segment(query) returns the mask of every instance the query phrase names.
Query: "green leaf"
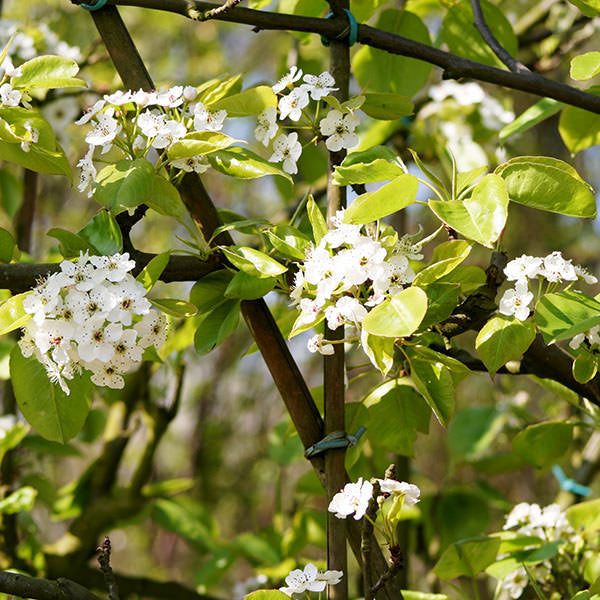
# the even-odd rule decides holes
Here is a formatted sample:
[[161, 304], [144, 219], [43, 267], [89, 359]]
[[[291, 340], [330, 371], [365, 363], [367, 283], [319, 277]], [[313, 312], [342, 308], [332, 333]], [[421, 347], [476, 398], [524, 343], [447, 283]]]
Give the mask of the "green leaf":
[[600, 529], [600, 499], [596, 499], [579, 503], [571, 506], [566, 509], [566, 516], [571, 526], [577, 531], [593, 532]]
[[418, 391], [422, 394], [439, 421], [443, 426], [447, 426], [454, 414], [454, 384], [450, 370], [441, 362], [422, 358], [409, 348], [405, 348], [409, 362], [411, 377]]
[[581, 11], [583, 15], [592, 18], [600, 15], [600, 1], [596, 0], [568, 0]]
[[153, 257], [135, 279], [143, 284], [146, 290], [150, 291], [158, 280], [169, 262], [170, 256], [170, 252], [166, 252]]
[[233, 144], [240, 141], [225, 134], [219, 132], [207, 131], [189, 133], [183, 138], [173, 144], [168, 150], [168, 155], [170, 162], [179, 159], [206, 155], [221, 150], [228, 148]]
[[414, 110], [413, 102], [407, 97], [399, 94], [389, 93], [364, 93], [365, 100], [361, 107], [362, 111], [372, 118], [383, 120], [395, 120], [413, 114]]
[[550, 421], [529, 426], [520, 432], [513, 440], [513, 449], [515, 453], [528, 462], [538, 468], [543, 468], [551, 465], [565, 455], [571, 443], [573, 426], [563, 421]]
[[145, 485], [141, 491], [142, 495], [149, 498], [171, 496], [190, 490], [196, 485], [192, 478], [182, 477], [155, 482]]
[[565, 104], [551, 98], [544, 98], [527, 109], [513, 121], [507, 125], [503, 127], [499, 133], [499, 141], [502, 143], [512, 136], [527, 131], [539, 123], [555, 114], [565, 107]]
[[493, 378], [498, 369], [510, 361], [519, 359], [532, 343], [536, 334], [535, 325], [529, 321], [523, 321], [503, 315], [496, 315], [490, 319], [478, 333], [475, 344], [478, 353]]
[[487, 567], [495, 561], [501, 542], [498, 537], [480, 537], [461, 541], [453, 544], [446, 549], [434, 567], [433, 572], [439, 577], [447, 581], [463, 575], [473, 577], [484, 571]]
[[454, 283], [460, 285], [461, 294], [467, 295], [486, 284], [486, 276], [485, 272], [482, 268], [472, 265], [461, 265], [452, 270], [449, 274], [438, 279], [436, 283]]
[[263, 177], [269, 175], [275, 175], [280, 176], [292, 181], [292, 177], [273, 164], [247, 149], [237, 147], [233, 147], [228, 149], [216, 151], [208, 155], [208, 159], [215, 170], [230, 176], [242, 179], [251, 179]]
[[401, 210], [414, 202], [418, 189], [418, 181], [415, 176], [408, 174], [402, 174], [374, 192], [368, 192], [357, 197], [345, 212], [343, 222], [353, 224], [363, 224], [377, 220]]
[[429, 205], [433, 212], [445, 223], [466, 237], [475, 241], [487, 247], [492, 248], [504, 229], [508, 213], [508, 204], [509, 200], [505, 184], [501, 177], [497, 175], [490, 174], [485, 176], [474, 188], [471, 196], [463, 201], [458, 200], [447, 202], [429, 200]]
[[369, 419], [366, 435], [370, 443], [391, 452], [408, 456], [414, 456], [414, 443], [417, 437], [417, 432], [427, 433], [429, 429], [430, 409], [421, 395], [408, 385], [399, 385], [397, 379], [385, 383], [378, 387], [365, 398], [364, 405], [367, 409]]
[[101, 210], [92, 220], [92, 221], [81, 230], [77, 235], [85, 240], [102, 255], [111, 255], [121, 252], [123, 247], [123, 241], [121, 231], [113, 215], [108, 210]]
[[229, 94], [236, 94], [241, 91], [242, 83], [242, 75], [238, 74], [230, 77], [226, 76], [210, 80], [206, 82], [197, 88], [199, 94], [197, 100], [202, 102], [206, 105], [212, 104]]
[[10, 263], [14, 253], [16, 246], [15, 241], [11, 233], [4, 229], [0, 227], [0, 262], [5, 263]]
[[23, 415], [36, 432], [48, 440], [64, 443], [76, 435], [84, 425], [90, 407], [92, 385], [88, 376], [77, 376], [67, 382], [70, 392], [68, 397], [59, 386], [51, 384], [45, 369], [35, 357], [24, 358], [19, 347], [15, 345], [10, 358], [10, 372], [17, 404]]
[[304, 260], [307, 250], [310, 245], [310, 239], [297, 228], [285, 225], [280, 225], [265, 231], [270, 242], [277, 251], [284, 256], [290, 258], [297, 260]]
[[155, 173], [152, 164], [144, 158], [139, 158], [134, 160], [125, 159], [113, 164], [109, 164], [100, 171], [96, 178], [96, 186], [94, 192], [95, 199], [115, 213], [121, 212], [127, 209], [134, 208], [143, 203], [150, 197], [153, 186]]
[[414, 281], [414, 285], [426, 285], [434, 282], [452, 271], [467, 258], [472, 248], [472, 244], [463, 240], [451, 240], [438, 245], [435, 249], [431, 260], [428, 266], [418, 273]]
[[461, 289], [458, 283], [437, 282], [427, 285], [424, 289], [427, 295], [428, 301], [428, 307], [427, 312], [421, 324], [421, 328], [425, 329], [449, 317], [452, 312], [457, 305]]
[[[600, 115], [595, 114], [580, 108], [570, 106], [566, 106], [562, 112], [559, 121], [559, 132], [565, 144], [573, 156], [582, 150], [600, 143]], [[600, 93], [600, 86], [594, 86], [585, 91], [598, 95]]]
[[285, 600], [286, 598], [289, 600], [289, 596], [277, 590], [259, 590], [244, 596], [244, 600]]
[[394, 358], [395, 342], [394, 338], [371, 335], [364, 329], [361, 330], [361, 343], [364, 351], [373, 365], [385, 376], [392, 369], [394, 362]]
[[[462, 0], [450, 7], [442, 24], [441, 37], [447, 44], [451, 52], [460, 56], [474, 61], [503, 69], [508, 69], [491, 49], [474, 25], [473, 11], [468, 1]], [[481, 6], [486, 23], [500, 44], [510, 55], [515, 56], [518, 49], [517, 39], [508, 20], [500, 9], [489, 2], [482, 0]]]
[[581, 349], [580, 350], [572, 364], [572, 372], [575, 380], [580, 383], [586, 383], [595, 377], [598, 368], [598, 364], [595, 356], [589, 352]]
[[33, 89], [35, 88], [44, 89], [64, 87], [87, 87], [86, 82], [80, 79], [74, 77], [80, 69], [77, 62], [71, 59], [53, 55], [38, 56], [24, 63], [19, 67], [21, 71], [22, 75], [11, 79], [11, 84], [14, 88], [23, 89]]
[[150, 515], [151, 519], [162, 528], [177, 534], [199, 552], [214, 552], [218, 547], [213, 531], [210, 515], [205, 514], [205, 509], [189, 499], [180, 498], [176, 499], [169, 499], [164, 498], [154, 501]]
[[79, 235], [60, 228], [53, 228], [47, 232], [47, 236], [57, 239], [59, 242], [59, 251], [63, 257], [68, 259], [79, 257], [80, 252], [89, 252], [93, 254], [97, 251], [89, 242]]
[[275, 277], [287, 271], [287, 268], [277, 261], [266, 254], [253, 248], [241, 246], [232, 246], [228, 247], [223, 247], [222, 251], [226, 257], [234, 266], [250, 275], [259, 278]]
[[478, 167], [466, 172], [461, 172], [457, 173], [456, 180], [457, 193], [459, 194], [473, 183], [475, 180], [488, 171], [488, 166], [481, 166], [483, 167]]
[[32, 487], [26, 486], [20, 488], [0, 501], [0, 514], [14, 514], [23, 511], [28, 511], [32, 509], [38, 492]]
[[506, 420], [504, 415], [493, 406], [472, 406], [458, 411], [448, 429], [448, 444], [453, 455], [460, 459], [473, 460], [485, 453], [501, 430]]
[[583, 181], [575, 169], [566, 163], [557, 159], [538, 156], [526, 156], [512, 159], [498, 166], [494, 172], [504, 178], [510, 200], [531, 207], [571, 216], [592, 218], [596, 216], [596, 207], [594, 195], [589, 185]]
[[225, 340], [228, 336], [234, 332], [237, 327], [239, 320], [239, 301], [235, 300], [228, 300], [206, 315], [198, 327], [194, 338], [194, 342], [196, 350], [200, 355], [206, 354]]
[[404, 174], [405, 172], [398, 163], [396, 155], [388, 148], [384, 146], [373, 146], [366, 150], [349, 154], [344, 160], [340, 166], [335, 167], [333, 181], [338, 185], [347, 185], [390, 180], [395, 178]]
[[163, 176], [156, 174], [153, 179], [152, 185], [152, 189], [149, 196], [143, 201], [152, 209], [164, 216], [179, 218], [184, 214], [186, 210], [179, 193], [173, 184], [166, 180]]
[[0, 169], [0, 202], [2, 207], [8, 216], [12, 219], [20, 207], [23, 199], [23, 183], [13, 172], [8, 169]]
[[600, 72], [600, 52], [594, 51], [575, 56], [571, 61], [570, 77], [577, 80], [589, 80]]
[[0, 305], [0, 336], [23, 327], [32, 316], [31, 314], [25, 312], [23, 305], [23, 299], [32, 292], [27, 292], [10, 297]]
[[211, 111], [226, 110], [228, 117], [244, 117], [261, 113], [264, 109], [271, 106], [275, 107], [278, 103], [277, 97], [270, 86], [258, 86], [246, 90], [240, 93], [225, 97], [207, 106]]
[[535, 320], [547, 344], [560, 340], [570, 338], [591, 328], [600, 323], [600, 302], [581, 293], [573, 291], [563, 291], [544, 295], [538, 303], [535, 313]]
[[224, 301], [224, 294], [234, 274], [226, 270], [221, 270], [213, 272], [202, 278], [191, 288], [189, 301], [195, 305], [198, 309], [198, 314], [203, 314], [211, 310]]
[[243, 271], [239, 271], [234, 276], [225, 290], [224, 295], [227, 298], [235, 298], [245, 300], [251, 300], [261, 298], [271, 291], [277, 282], [277, 278], [258, 278], [248, 274]]
[[327, 234], [328, 228], [325, 219], [322, 214], [312, 195], [309, 195], [307, 206], [307, 211], [313, 234], [315, 245], [319, 244], [323, 236]]
[[[418, 60], [389, 53], [383, 50], [372, 48], [367, 46], [360, 49], [354, 56], [352, 62], [352, 70], [363, 92], [377, 92], [401, 94], [407, 97], [412, 97], [423, 87], [429, 76], [431, 69], [431, 65]], [[382, 12], [379, 17], [375, 26], [379, 29], [414, 40], [427, 45], [432, 45], [428, 30], [419, 17], [409, 11], [403, 10], [390, 9]]]
[[427, 295], [421, 288], [410, 286], [373, 308], [364, 319], [362, 325], [364, 330], [373, 335], [393, 338], [411, 335], [419, 326], [427, 310]]
[[178, 299], [163, 298], [159, 299], [155, 298], [149, 298], [150, 303], [155, 307], [166, 314], [179, 318], [188, 318], [196, 315], [198, 313], [196, 306], [188, 302]]

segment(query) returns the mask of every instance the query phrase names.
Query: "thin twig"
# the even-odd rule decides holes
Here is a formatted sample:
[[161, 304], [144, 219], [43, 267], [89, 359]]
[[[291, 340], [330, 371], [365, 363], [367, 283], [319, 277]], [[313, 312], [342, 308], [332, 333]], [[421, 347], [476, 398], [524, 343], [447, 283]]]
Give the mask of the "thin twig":
[[241, 2], [241, 0], [227, 0], [224, 4], [216, 8], [207, 11], [203, 13], [199, 20], [205, 21], [219, 16], [224, 14], [231, 9]]
[[530, 71], [525, 65], [510, 55], [510, 54], [499, 42], [489, 28], [485, 19], [481, 5], [479, 0], [470, 0], [474, 18], [474, 23], [476, 28], [495, 55], [513, 72], [518, 73], [529, 73]]
[[103, 543], [96, 550], [101, 553], [98, 557], [98, 561], [106, 583], [110, 600], [119, 600], [118, 586], [110, 563], [111, 545], [109, 537], [105, 536]]

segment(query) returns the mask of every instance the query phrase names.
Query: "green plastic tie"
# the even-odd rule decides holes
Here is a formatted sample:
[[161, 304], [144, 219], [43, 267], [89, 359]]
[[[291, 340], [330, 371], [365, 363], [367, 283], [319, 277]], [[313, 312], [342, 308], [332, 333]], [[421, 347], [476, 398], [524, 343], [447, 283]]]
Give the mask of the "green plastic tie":
[[[353, 46], [357, 42], [358, 34], [358, 24], [353, 14], [347, 9], [343, 9], [348, 18], [349, 24], [335, 39], [339, 41], [347, 37], [347, 42], [349, 47]], [[321, 41], [324, 46], [329, 46], [331, 41], [327, 36], [321, 34]], [[334, 17], [334, 13], [330, 13], [324, 18], [329, 19]]]
[[81, 7], [89, 11], [95, 11], [99, 10], [105, 6], [107, 4], [108, 0], [98, 0], [93, 4], [88, 4], [84, 3], [80, 4]]
[[361, 426], [354, 435], [341, 431], [334, 432], [328, 435], [318, 442], [307, 448], [304, 453], [306, 458], [311, 458], [317, 455], [332, 449], [337, 449], [344, 448], [356, 445], [363, 434], [366, 430], [366, 428]]

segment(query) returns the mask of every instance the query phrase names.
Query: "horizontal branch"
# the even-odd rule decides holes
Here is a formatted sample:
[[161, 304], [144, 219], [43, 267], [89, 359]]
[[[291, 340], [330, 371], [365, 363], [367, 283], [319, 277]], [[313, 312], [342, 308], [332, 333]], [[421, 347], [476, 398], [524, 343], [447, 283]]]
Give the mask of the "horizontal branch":
[[60, 578], [54, 581], [40, 578], [35, 578], [20, 574], [11, 572], [4, 571], [0, 573], [0, 592], [13, 596], [38, 600], [102, 600], [78, 583], [68, 579]]
[[[470, 78], [544, 97], [552, 98], [562, 102], [600, 114], [600, 97], [587, 93], [576, 88], [550, 79], [533, 72], [521, 72], [517, 73], [478, 63], [401, 36], [360, 23], [358, 27], [358, 42], [391, 53], [422, 60], [443, 69], [445, 78]], [[324, 19], [249, 9], [237, 6], [225, 12], [214, 16], [214, 20], [252, 25], [255, 31], [266, 30], [282, 30], [314, 33], [334, 39], [347, 29], [347, 17]], [[219, 4], [197, 0], [109, 0], [109, 4], [141, 7], [176, 13], [192, 19], [202, 19], [204, 14], [219, 7]], [[83, 0], [72, 0], [76, 5]]]
[[[15, 293], [19, 293], [27, 291], [34, 287], [39, 279], [59, 271], [60, 267], [58, 263], [43, 263], [39, 264], [19, 263], [0, 265], [0, 289], [8, 289]], [[168, 264], [159, 280], [167, 283], [181, 281], [196, 281], [209, 273], [223, 267], [217, 260], [206, 261], [190, 256], [171, 256]], [[135, 251], [130, 257], [135, 260], [136, 264], [132, 274], [136, 275], [157, 255]]]

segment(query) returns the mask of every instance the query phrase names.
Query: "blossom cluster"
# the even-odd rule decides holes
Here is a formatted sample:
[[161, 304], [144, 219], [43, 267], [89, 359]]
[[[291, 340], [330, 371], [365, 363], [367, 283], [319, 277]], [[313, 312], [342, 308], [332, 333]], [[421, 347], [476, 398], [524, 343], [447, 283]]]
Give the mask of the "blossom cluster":
[[[301, 312], [295, 324], [295, 329], [306, 328], [325, 319], [329, 328], [334, 330], [345, 324], [359, 328], [369, 309], [381, 303], [387, 296], [396, 294], [413, 281], [415, 274], [408, 261], [423, 259], [419, 243], [413, 243], [410, 236], [405, 236], [394, 242], [396, 235], [386, 237], [384, 242], [362, 232], [363, 226], [343, 223], [344, 211], [340, 209], [332, 220], [333, 227], [323, 237], [317, 246], [309, 249], [305, 259], [296, 275], [291, 297], [298, 305]], [[311, 352], [317, 351], [323, 354], [333, 354], [333, 346], [324, 342], [322, 335], [316, 335], [309, 340], [308, 347]]]
[[[272, 88], [275, 93], [279, 94], [278, 107], [269, 107], [262, 111], [258, 117], [258, 124], [254, 131], [255, 138], [266, 147], [272, 142], [272, 154], [269, 159], [272, 162], [282, 162], [282, 169], [289, 174], [297, 173], [297, 161], [301, 155], [302, 149], [297, 132], [279, 133], [278, 119], [282, 121], [288, 119], [293, 122], [298, 122], [304, 117], [316, 129], [316, 124], [305, 111], [311, 99], [317, 102], [337, 90], [333, 76], [327, 70], [319, 75], [303, 74], [302, 70], [294, 66]], [[325, 141], [326, 147], [331, 151], [352, 148], [358, 144], [358, 136], [353, 132], [359, 123], [358, 117], [351, 112], [344, 113], [336, 109], [331, 109], [327, 116], [319, 121], [318, 128]], [[294, 85], [301, 77], [303, 82], [296, 86]]]
[[101, 98], [75, 122], [78, 126], [89, 123], [93, 126], [84, 139], [89, 145], [88, 153], [76, 164], [81, 168], [79, 191], [88, 191], [88, 196], [92, 195], [92, 185], [97, 173], [93, 160], [95, 149], [100, 147], [102, 155], [117, 146], [128, 158], [148, 157], [154, 161], [165, 161], [169, 166], [182, 172], [204, 173], [210, 166], [206, 157], [201, 155], [169, 161], [166, 158], [169, 148], [190, 132], [221, 131], [227, 114], [226, 110], [211, 111], [201, 102], [194, 102], [199, 93], [194, 86], [176, 86], [156, 91], [119, 91]]
[[[568, 521], [565, 513], [558, 504], [551, 504], [543, 508], [536, 504], [530, 504], [524, 502], [516, 505], [506, 517], [504, 530], [513, 530], [520, 535], [535, 537], [547, 542], [552, 542], [558, 540], [572, 540], [575, 533]], [[501, 585], [504, 595], [514, 599], [521, 597], [523, 591], [529, 582], [529, 577], [524, 567], [520, 567], [510, 573], [502, 580]], [[550, 575], [551, 566], [547, 561], [541, 564], [529, 566], [531, 575], [538, 581], [542, 581]]]
[[60, 271], [47, 276], [23, 301], [24, 310], [32, 316], [24, 328], [24, 333], [18, 344], [24, 357], [35, 356], [45, 368], [51, 381], [58, 384], [67, 395], [70, 391], [66, 380], [71, 380], [84, 369], [91, 371], [91, 381], [97, 385], [121, 389], [124, 385], [123, 375], [139, 365], [144, 349], [154, 345], [158, 349], [166, 340], [166, 320], [163, 314], [151, 308], [144, 286], [129, 273], [135, 266], [128, 253], [105, 256], [90, 256], [81, 253], [78, 262], [62, 261]]
[[293, 598], [294, 594], [306, 594], [309, 592], [323, 592], [327, 585], [335, 585], [340, 582], [343, 576], [343, 572], [335, 570], [320, 571], [314, 564], [308, 563], [303, 570], [299, 569], [294, 569], [286, 576], [285, 580], [286, 586], [278, 588], [280, 591]]
[[598, 279], [581, 266], [571, 264], [571, 260], [565, 260], [560, 251], [555, 251], [545, 257], [537, 257], [525, 255], [511, 261], [507, 264], [504, 270], [507, 280], [515, 282], [515, 287], [507, 290], [502, 297], [499, 304], [499, 313], [509, 316], [513, 315], [518, 319], [522, 321], [526, 320], [531, 312], [529, 306], [534, 297], [529, 287], [529, 280], [540, 278], [548, 283], [548, 290], [553, 290], [562, 282], [572, 282], [582, 279], [588, 284], [597, 283]]
[[[373, 494], [373, 485], [368, 481], [359, 478], [357, 482], [346, 484], [342, 490], [333, 496], [328, 507], [328, 511], [334, 513], [337, 518], [345, 518], [350, 515], [354, 514], [354, 519], [359, 521], [365, 514], [370, 500]], [[394, 498], [402, 496], [404, 505], [413, 507], [420, 499], [420, 489], [416, 485], [387, 478], [375, 480], [379, 483], [381, 493], [376, 500], [381, 504], [388, 498]]]

